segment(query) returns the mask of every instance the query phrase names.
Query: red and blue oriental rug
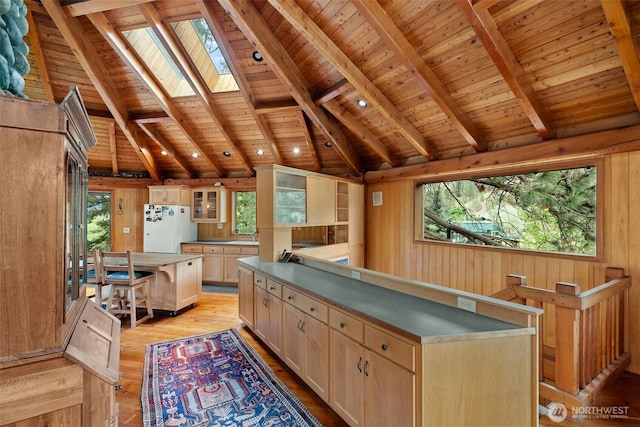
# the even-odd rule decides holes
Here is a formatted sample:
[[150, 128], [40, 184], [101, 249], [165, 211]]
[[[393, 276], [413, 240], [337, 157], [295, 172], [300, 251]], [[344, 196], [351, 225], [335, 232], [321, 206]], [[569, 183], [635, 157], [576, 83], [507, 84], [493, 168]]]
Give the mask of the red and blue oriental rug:
[[322, 426], [318, 421], [277, 377], [260, 356], [234, 328], [229, 330], [147, 345], [144, 366], [141, 398], [144, 425], [156, 427], [165, 426], [191, 427], [256, 426], [284, 426], [290, 427]]

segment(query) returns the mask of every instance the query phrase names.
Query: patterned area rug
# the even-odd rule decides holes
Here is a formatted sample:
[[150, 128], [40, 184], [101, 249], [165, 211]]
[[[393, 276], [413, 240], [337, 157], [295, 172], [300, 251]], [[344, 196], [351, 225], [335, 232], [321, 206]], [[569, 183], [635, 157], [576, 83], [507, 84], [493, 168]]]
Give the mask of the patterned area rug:
[[144, 366], [141, 397], [144, 426], [178, 426], [182, 427], [265, 426], [322, 426], [319, 422], [285, 386], [236, 329], [229, 330], [147, 345]]

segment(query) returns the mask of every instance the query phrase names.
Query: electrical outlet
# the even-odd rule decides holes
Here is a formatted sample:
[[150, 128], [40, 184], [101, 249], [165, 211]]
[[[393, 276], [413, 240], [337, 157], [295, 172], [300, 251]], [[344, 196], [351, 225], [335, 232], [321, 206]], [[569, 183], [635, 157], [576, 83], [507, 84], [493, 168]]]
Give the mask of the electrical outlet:
[[128, 234], [130, 233], [130, 228], [128, 227], [124, 227], [123, 229], [123, 233]]
[[356, 271], [352, 271], [351, 274], [352, 278], [358, 280], [360, 280], [360, 272]]
[[467, 299], [462, 297], [458, 297], [457, 302], [457, 304], [458, 308], [466, 310], [472, 312], [476, 313], [476, 301], [474, 300]]
[[218, 229], [223, 229], [223, 223], [218, 223], [217, 226]]

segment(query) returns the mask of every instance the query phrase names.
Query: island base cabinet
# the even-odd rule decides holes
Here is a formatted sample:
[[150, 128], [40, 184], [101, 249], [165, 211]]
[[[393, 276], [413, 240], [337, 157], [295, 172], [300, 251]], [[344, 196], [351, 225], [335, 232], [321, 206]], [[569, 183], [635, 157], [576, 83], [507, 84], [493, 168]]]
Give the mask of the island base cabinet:
[[239, 273], [240, 271], [238, 288], [239, 308], [239, 316], [246, 326], [253, 330], [254, 324], [254, 315], [253, 311], [254, 305], [254, 283], [253, 285], [254, 277], [252, 271], [240, 266]]
[[261, 288], [255, 287], [254, 301], [255, 305], [254, 331], [263, 342], [265, 342], [279, 357], [282, 352], [282, 340], [283, 335], [282, 328], [282, 302], [280, 299]]
[[283, 307], [283, 359], [288, 366], [314, 390], [323, 400], [327, 401], [329, 377], [328, 366], [329, 356], [328, 352], [329, 344], [328, 326], [288, 304], [284, 302]]
[[416, 425], [415, 412], [416, 391], [415, 374], [380, 356], [347, 337], [331, 329], [331, 363], [330, 406], [351, 426], [382, 427], [392, 426], [403, 427], [412, 427]]

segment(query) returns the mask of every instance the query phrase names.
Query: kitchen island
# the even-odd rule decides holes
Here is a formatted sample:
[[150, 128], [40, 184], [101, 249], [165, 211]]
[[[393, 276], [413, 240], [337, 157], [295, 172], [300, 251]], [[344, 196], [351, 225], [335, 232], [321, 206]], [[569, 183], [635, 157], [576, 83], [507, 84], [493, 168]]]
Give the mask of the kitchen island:
[[153, 272], [155, 275], [151, 282], [150, 293], [151, 306], [155, 310], [166, 310], [175, 315], [179, 310], [192, 305], [200, 299], [202, 290], [202, 255], [193, 254], [137, 253], [133, 254], [133, 262], [136, 270]]
[[258, 257], [240, 258], [239, 311], [244, 323], [350, 425], [383, 426], [430, 426], [459, 425], [492, 426], [537, 426], [538, 383], [537, 323], [540, 310], [469, 293], [312, 258], [299, 256], [300, 263], [284, 263], [261, 261]]

